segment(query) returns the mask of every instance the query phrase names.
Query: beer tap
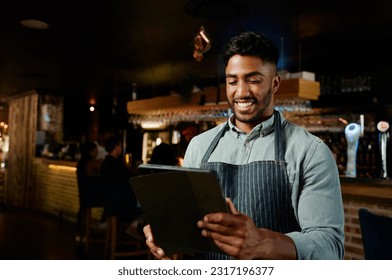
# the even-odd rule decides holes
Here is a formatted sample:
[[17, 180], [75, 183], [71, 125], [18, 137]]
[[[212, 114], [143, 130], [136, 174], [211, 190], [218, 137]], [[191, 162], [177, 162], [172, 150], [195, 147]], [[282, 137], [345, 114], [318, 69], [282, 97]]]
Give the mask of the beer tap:
[[382, 178], [386, 178], [388, 177], [387, 172], [387, 144], [389, 137], [389, 133], [388, 131], [389, 127], [389, 123], [385, 121], [381, 121], [377, 124], [377, 128], [379, 132], [379, 142], [381, 155], [382, 165], [382, 169], [381, 174]]
[[361, 126], [356, 123], [350, 123], [346, 126], [345, 130], [345, 134], [347, 142], [347, 155], [346, 176], [349, 177], [356, 177], [356, 158], [358, 146], [359, 138], [361, 134]]

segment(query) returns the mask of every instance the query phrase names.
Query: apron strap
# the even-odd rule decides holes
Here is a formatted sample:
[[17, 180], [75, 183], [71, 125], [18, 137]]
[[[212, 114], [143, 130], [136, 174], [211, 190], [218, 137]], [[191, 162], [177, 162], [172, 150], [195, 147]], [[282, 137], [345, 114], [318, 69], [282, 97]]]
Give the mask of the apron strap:
[[227, 121], [226, 123], [223, 127], [221, 131], [217, 134], [209, 146], [207, 150], [202, 159], [201, 163], [207, 163], [208, 159], [217, 145], [220, 139], [223, 135], [229, 126]]
[[284, 160], [285, 151], [286, 147], [284, 131], [282, 131], [281, 126], [281, 118], [280, 113], [276, 110], [274, 110], [274, 119], [275, 139], [275, 160], [281, 161], [285, 161]]

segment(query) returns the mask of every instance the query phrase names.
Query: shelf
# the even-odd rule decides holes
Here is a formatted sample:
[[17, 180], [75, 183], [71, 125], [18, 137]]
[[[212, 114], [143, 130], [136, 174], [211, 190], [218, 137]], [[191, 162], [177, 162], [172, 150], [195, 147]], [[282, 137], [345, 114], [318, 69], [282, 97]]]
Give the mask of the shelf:
[[275, 100], [284, 99], [299, 98], [309, 100], [317, 100], [320, 94], [320, 83], [315, 81], [311, 81], [303, 79], [289, 79], [285, 80], [282, 80], [279, 88], [275, 96]]
[[[192, 93], [188, 96], [182, 96], [177, 94], [133, 101], [127, 102], [127, 112], [131, 115], [142, 115], [151, 114], [155, 112], [159, 112], [182, 108], [186, 108], [189, 110], [202, 110], [228, 108], [225, 92], [225, 86], [223, 85], [218, 88], [216, 87], [209, 87], [201, 91]], [[282, 80], [280, 87], [275, 97], [277, 100], [295, 98], [299, 98], [309, 100], [317, 100], [320, 94], [320, 86], [319, 82], [305, 80], [303, 79], [290, 79], [286, 80]]]

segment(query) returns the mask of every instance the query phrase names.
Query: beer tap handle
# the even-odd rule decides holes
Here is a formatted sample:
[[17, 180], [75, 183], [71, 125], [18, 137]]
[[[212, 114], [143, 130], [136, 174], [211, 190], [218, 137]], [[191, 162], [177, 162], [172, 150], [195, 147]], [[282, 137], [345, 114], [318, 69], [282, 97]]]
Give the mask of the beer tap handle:
[[385, 121], [381, 121], [377, 124], [377, 128], [379, 132], [379, 140], [381, 156], [382, 165], [382, 169], [381, 173], [382, 178], [386, 178], [388, 177], [387, 170], [387, 142], [389, 137], [389, 133], [388, 131], [389, 127], [389, 123]]
[[347, 155], [346, 176], [349, 177], [355, 177], [357, 176], [356, 169], [356, 156], [358, 147], [358, 143], [361, 131], [360, 125], [359, 125], [355, 123], [350, 123], [346, 126], [345, 130], [345, 134], [347, 143]]

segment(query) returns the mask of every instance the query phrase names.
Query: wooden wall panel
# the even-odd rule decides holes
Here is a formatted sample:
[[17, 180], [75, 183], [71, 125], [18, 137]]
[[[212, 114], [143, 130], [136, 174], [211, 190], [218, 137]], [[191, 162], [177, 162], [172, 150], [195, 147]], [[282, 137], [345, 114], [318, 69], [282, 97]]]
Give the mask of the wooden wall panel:
[[5, 195], [5, 203], [15, 206], [28, 208], [31, 206], [34, 192], [33, 169], [33, 161], [35, 154], [35, 148], [37, 121], [38, 93], [32, 92], [14, 99], [9, 102], [9, 147], [8, 162], [7, 179]]

